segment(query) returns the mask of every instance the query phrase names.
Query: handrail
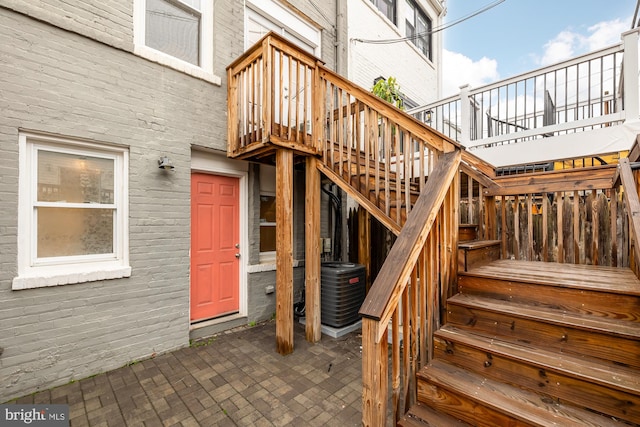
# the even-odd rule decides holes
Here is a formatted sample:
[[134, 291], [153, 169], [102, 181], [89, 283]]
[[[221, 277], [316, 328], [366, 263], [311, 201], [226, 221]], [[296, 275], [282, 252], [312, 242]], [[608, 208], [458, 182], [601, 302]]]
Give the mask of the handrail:
[[378, 341], [386, 330], [388, 322], [399, 300], [400, 295], [409, 280], [411, 273], [433, 224], [439, 209], [450, 186], [451, 182], [458, 172], [458, 167], [461, 157], [460, 150], [442, 155], [435, 167], [420, 195], [412, 212], [388, 255], [359, 312], [361, 316], [379, 321], [377, 335]]
[[399, 233], [440, 155], [460, 148], [459, 144], [430, 128], [423, 123], [368, 91], [356, 85], [319, 63], [317, 67], [318, 92], [313, 95], [318, 99], [316, 115], [324, 119], [326, 125], [315, 127], [316, 146], [323, 156], [319, 168], [370, 213], [395, 234]]
[[[363, 399], [363, 426], [381, 426], [386, 424], [388, 397], [387, 393], [389, 373], [392, 382], [392, 403], [395, 423], [403, 415], [416, 396], [415, 376], [418, 368], [426, 363], [433, 356], [432, 334], [440, 326], [440, 299], [442, 292], [446, 295], [455, 276], [455, 249], [457, 234], [452, 232], [457, 226], [457, 207], [459, 190], [457, 184], [458, 168], [461, 158], [461, 151], [457, 150], [440, 156], [409, 217], [386, 259], [360, 310], [362, 317]], [[389, 372], [388, 337], [388, 327], [390, 320], [392, 324], [391, 348], [392, 368]], [[402, 348], [400, 344], [400, 324], [402, 324]]]
[[[620, 160], [618, 166], [620, 179], [625, 190], [624, 193], [624, 198], [627, 205], [627, 214], [629, 218], [630, 229], [634, 244], [634, 251], [636, 262], [636, 264], [640, 262], [640, 199], [638, 195], [636, 183], [630, 164], [629, 159], [625, 158]], [[636, 276], [638, 273], [638, 268], [636, 268]]]
[[412, 116], [402, 111], [392, 104], [376, 96], [372, 93], [357, 85], [323, 65], [319, 65], [320, 77], [334, 84], [347, 91], [358, 100], [373, 109], [382, 116], [400, 124], [413, 134], [422, 138], [434, 149], [440, 151], [448, 151], [445, 145], [452, 144], [457, 147], [461, 147], [459, 143], [451, 140], [441, 133], [434, 129], [427, 127], [424, 123]]
[[[622, 34], [622, 42], [617, 44], [476, 88], [462, 86], [459, 94], [409, 110], [409, 112], [445, 134], [458, 141], [469, 149], [480, 150], [501, 145], [535, 140], [614, 126], [637, 118], [640, 101], [637, 88], [638, 53], [638, 28]], [[573, 157], [581, 157], [589, 150], [576, 144]], [[486, 121], [487, 114], [497, 121]]]

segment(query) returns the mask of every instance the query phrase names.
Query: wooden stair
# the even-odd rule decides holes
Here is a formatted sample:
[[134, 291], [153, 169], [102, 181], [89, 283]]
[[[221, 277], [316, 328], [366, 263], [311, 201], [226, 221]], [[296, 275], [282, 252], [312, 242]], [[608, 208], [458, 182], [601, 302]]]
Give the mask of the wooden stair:
[[405, 223], [407, 218], [406, 211], [414, 205], [420, 193], [420, 182], [405, 179], [392, 170], [387, 170], [386, 164], [367, 156], [365, 152], [352, 148], [342, 147], [334, 143], [333, 150], [329, 152], [325, 164], [345, 183], [350, 187], [352, 197], [356, 192], [360, 194], [378, 208], [381, 212], [370, 212], [380, 220], [382, 215], [401, 225]]
[[613, 426], [640, 425], [640, 282], [630, 270], [606, 267], [505, 260], [500, 260], [458, 273], [459, 293], [448, 299], [446, 324], [434, 334], [434, 359], [418, 372], [418, 405], [410, 410], [398, 424], [404, 426], [455, 425], [454, 421], [438, 424], [416, 414], [433, 412], [473, 426]]

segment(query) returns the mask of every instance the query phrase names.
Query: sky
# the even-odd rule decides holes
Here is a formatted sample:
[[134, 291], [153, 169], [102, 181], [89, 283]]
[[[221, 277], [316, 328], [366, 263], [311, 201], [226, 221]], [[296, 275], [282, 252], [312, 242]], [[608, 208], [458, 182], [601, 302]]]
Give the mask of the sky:
[[[621, 42], [620, 34], [630, 29], [637, 0], [506, 0], [491, 9], [443, 31], [443, 97], [457, 94], [461, 85], [468, 84], [473, 88], [522, 73]], [[444, 19], [445, 24], [471, 14], [497, 0], [446, 0], [447, 13]]]

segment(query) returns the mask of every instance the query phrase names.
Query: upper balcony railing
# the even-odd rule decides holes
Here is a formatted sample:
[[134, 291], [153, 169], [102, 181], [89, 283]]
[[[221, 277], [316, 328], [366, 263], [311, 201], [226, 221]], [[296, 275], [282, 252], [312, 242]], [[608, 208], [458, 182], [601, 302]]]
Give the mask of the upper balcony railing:
[[637, 120], [639, 112], [638, 91], [638, 28], [622, 35], [623, 41], [616, 45], [557, 64], [539, 69], [475, 89], [463, 85], [460, 94], [408, 111], [419, 119], [468, 148], [497, 146], [617, 125], [627, 120]]
[[319, 109], [312, 104], [318, 100], [313, 96], [314, 84], [317, 80], [317, 66], [321, 63], [318, 59], [278, 37], [270, 35], [263, 38], [227, 68], [229, 93], [228, 98], [228, 153], [230, 157], [241, 158], [259, 155], [261, 150], [269, 150], [269, 144], [281, 145], [311, 154], [317, 154], [317, 142], [313, 138], [314, 120], [319, 120]]

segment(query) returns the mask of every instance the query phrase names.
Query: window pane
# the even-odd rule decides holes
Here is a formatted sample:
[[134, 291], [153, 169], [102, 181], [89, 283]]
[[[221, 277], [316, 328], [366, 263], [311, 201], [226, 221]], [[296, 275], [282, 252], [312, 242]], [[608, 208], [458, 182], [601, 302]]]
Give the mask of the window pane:
[[201, 11], [201, 0], [180, 0], [183, 1], [181, 2], [186, 4], [199, 11]]
[[146, 45], [170, 55], [199, 66], [200, 14], [178, 6], [179, 2], [171, 2], [167, 0], [146, 0], [146, 16], [145, 33]]
[[391, 21], [395, 24], [395, 18], [396, 14], [395, 12], [396, 4], [396, 0], [371, 0], [372, 3]]
[[276, 200], [275, 196], [260, 195], [260, 223], [269, 222], [276, 222]]
[[114, 204], [114, 159], [108, 159], [49, 151], [38, 150], [38, 201], [78, 203], [91, 203]]
[[37, 212], [37, 258], [95, 254], [109, 254], [114, 252], [113, 242], [114, 218], [114, 209], [81, 209], [38, 207]]
[[260, 226], [260, 252], [267, 252], [276, 251], [276, 226]]

